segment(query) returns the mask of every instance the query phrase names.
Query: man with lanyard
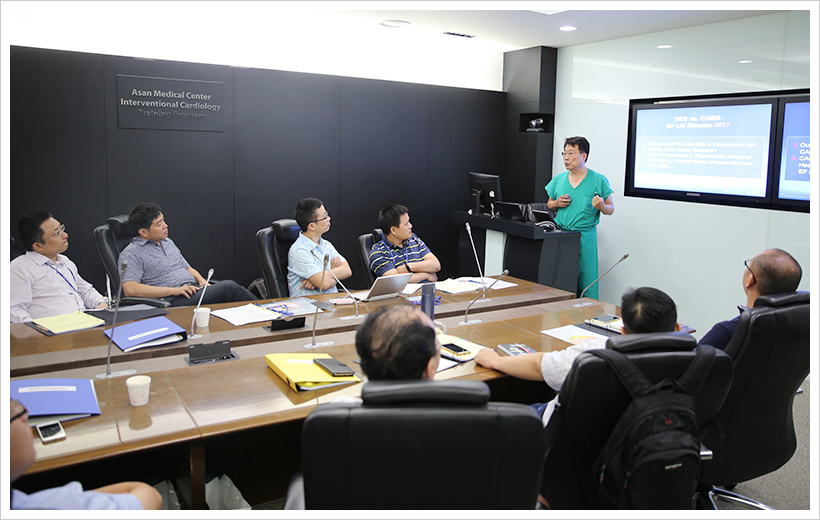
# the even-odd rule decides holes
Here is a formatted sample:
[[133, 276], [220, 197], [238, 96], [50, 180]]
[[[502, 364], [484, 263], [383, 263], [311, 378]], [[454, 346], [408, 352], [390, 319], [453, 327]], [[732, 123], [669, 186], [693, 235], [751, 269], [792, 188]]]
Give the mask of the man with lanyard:
[[49, 212], [36, 212], [25, 216], [18, 222], [18, 238], [27, 252], [13, 260], [10, 265], [10, 322], [16, 323], [92, 309], [106, 308], [108, 304], [107, 300], [79, 275], [76, 265], [62, 254], [68, 247], [68, 235], [63, 226]]
[[[549, 197], [547, 206], [555, 215], [555, 221], [561, 230], [581, 232], [579, 266], [577, 288], [578, 295], [598, 278], [597, 235], [597, 227], [601, 213], [612, 215], [615, 209], [611, 196], [613, 192], [606, 177], [599, 173], [586, 167], [586, 161], [589, 155], [589, 142], [583, 137], [571, 137], [566, 139], [562, 156], [567, 171], [555, 176], [545, 187]], [[593, 299], [598, 299], [598, 285], [589, 288], [586, 294]]]
[[376, 277], [406, 273], [413, 273], [409, 283], [435, 282], [437, 278], [436, 274], [441, 268], [439, 260], [429, 249], [412, 231], [408, 209], [404, 205], [392, 204], [382, 209], [379, 214], [379, 226], [384, 234], [384, 240], [373, 245], [369, 258], [370, 266]]
[[[288, 254], [288, 284], [290, 296], [292, 297], [339, 292], [336, 288], [336, 279], [328, 273], [322, 274], [325, 268], [329, 269], [339, 281], [352, 276], [352, 271], [346, 259], [340, 255], [330, 241], [323, 239], [322, 235], [330, 229], [331, 218], [320, 200], [313, 198], [305, 198], [298, 203], [293, 217], [302, 230], [296, 241], [292, 244]], [[328, 258], [328, 264], [324, 265], [325, 254]]]

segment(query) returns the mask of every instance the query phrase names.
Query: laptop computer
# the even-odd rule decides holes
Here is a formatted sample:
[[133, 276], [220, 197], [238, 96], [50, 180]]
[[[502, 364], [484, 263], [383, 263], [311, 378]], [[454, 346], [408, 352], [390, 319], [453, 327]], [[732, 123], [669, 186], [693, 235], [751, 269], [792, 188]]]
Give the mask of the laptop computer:
[[366, 302], [394, 297], [398, 296], [403, 290], [412, 276], [412, 272], [393, 275], [378, 277], [369, 291], [352, 292], [351, 295], [358, 300]]
[[555, 230], [559, 229], [552, 216], [548, 211], [533, 210], [532, 211], [533, 216], [536, 220], [536, 224], [543, 227], [547, 229]]
[[524, 221], [525, 218], [518, 203], [496, 201], [494, 205], [496, 210], [498, 211], [503, 219], [507, 219], [515, 221]]

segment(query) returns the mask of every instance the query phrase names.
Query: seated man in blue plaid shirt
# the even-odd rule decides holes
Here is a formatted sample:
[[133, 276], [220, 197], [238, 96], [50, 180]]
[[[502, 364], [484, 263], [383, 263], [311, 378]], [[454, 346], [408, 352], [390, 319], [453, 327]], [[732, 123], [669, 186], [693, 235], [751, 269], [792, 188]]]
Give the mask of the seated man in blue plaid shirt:
[[373, 245], [369, 258], [371, 271], [378, 277], [406, 273], [413, 273], [409, 283], [435, 282], [437, 278], [436, 274], [441, 268], [439, 260], [429, 249], [412, 231], [408, 209], [404, 205], [393, 204], [387, 206], [380, 211], [378, 223], [385, 236], [384, 240]]

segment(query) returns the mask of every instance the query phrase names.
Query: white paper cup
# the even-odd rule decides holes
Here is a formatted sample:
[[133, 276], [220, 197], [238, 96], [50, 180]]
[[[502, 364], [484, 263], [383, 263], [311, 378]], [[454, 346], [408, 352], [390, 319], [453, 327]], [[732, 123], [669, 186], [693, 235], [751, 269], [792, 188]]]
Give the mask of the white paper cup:
[[131, 377], [126, 380], [131, 406], [142, 406], [148, 403], [150, 390], [151, 377], [146, 375], [140, 375]]
[[196, 327], [208, 327], [210, 314], [211, 309], [206, 307], [201, 307], [196, 310]]

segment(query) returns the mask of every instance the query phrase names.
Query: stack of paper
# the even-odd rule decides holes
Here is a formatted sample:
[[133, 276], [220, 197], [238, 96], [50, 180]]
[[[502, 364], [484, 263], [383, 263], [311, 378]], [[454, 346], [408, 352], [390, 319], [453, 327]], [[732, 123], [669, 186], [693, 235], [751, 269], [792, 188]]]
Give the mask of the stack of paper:
[[212, 315], [229, 322], [235, 326], [240, 326], [258, 322], [270, 321], [282, 318], [283, 315], [255, 304], [251, 303], [246, 305], [237, 307], [216, 310], [211, 312]]
[[474, 291], [481, 288], [480, 284], [469, 282], [463, 282], [451, 279], [434, 283], [437, 290], [450, 294], [459, 294]]
[[608, 339], [608, 336], [590, 331], [574, 325], [569, 325], [561, 327], [541, 331], [542, 333], [572, 344], [575, 345], [591, 339]]
[[75, 312], [67, 314], [36, 319], [31, 322], [27, 322], [28, 325], [42, 333], [49, 336], [93, 328], [105, 324], [104, 320], [98, 318], [82, 312]]
[[267, 366], [280, 377], [295, 391], [313, 390], [343, 384], [362, 381], [356, 375], [350, 376], [334, 377], [312, 361], [316, 358], [332, 358], [328, 353], [279, 353], [266, 355]]
[[17, 400], [25, 406], [29, 413], [28, 424], [32, 426], [43, 423], [55, 421], [64, 421], [101, 414], [93, 380], [89, 379], [57, 378], [36, 378], [15, 380], [10, 381], [11, 391], [10, 397]]
[[492, 290], [516, 287], [518, 284], [495, 278], [487, 277], [460, 277], [455, 280], [460, 282], [476, 284], [480, 289], [482, 286], [482, 280], [485, 287], [490, 288], [490, 285]]

